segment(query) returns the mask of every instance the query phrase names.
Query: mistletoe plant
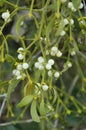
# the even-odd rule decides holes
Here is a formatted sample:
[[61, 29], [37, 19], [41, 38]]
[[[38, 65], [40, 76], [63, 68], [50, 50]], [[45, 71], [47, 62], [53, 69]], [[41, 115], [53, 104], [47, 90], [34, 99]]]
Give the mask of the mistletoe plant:
[[[30, 1], [26, 0], [25, 1], [17, 0], [12, 1], [10, 0], [0, 0], [0, 54], [0, 101], [1, 99], [0, 116], [2, 120], [3, 114], [6, 116], [6, 122], [9, 119], [14, 120], [7, 123], [1, 123], [0, 126], [8, 125], [15, 123], [21, 123], [29, 122], [34, 121], [40, 123], [42, 122], [42, 130], [47, 129], [66, 129], [71, 126], [73, 128], [73, 119], [70, 123], [70, 119], [80, 118], [83, 117], [83, 125], [86, 118], [84, 115], [86, 114], [86, 102], [85, 97], [86, 91], [85, 87], [86, 77], [86, 68], [85, 70], [86, 62], [86, 5], [84, 0], [40, 0], [34, 0]], [[16, 116], [15, 109], [19, 110], [19, 112]], [[15, 102], [13, 98], [13, 94], [15, 98]], [[31, 119], [29, 119], [29, 115], [31, 115]], [[6, 109], [6, 115], [4, 112]], [[29, 111], [29, 114], [26, 112]], [[46, 124], [45, 122], [49, 122]], [[80, 121], [76, 123], [80, 123]]]

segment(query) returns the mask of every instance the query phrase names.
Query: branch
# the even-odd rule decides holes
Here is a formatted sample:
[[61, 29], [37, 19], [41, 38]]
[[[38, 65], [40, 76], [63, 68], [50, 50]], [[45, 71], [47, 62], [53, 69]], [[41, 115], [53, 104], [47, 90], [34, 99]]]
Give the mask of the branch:
[[[34, 121], [31, 119], [28, 119], [24, 120], [12, 121], [4, 123], [0, 123], [0, 126], [6, 126], [19, 124], [30, 123]], [[53, 112], [46, 115], [48, 117], [55, 114], [55, 112]], [[41, 116], [40, 119], [42, 119]]]
[[31, 119], [26, 120], [16, 121], [12, 121], [5, 123], [0, 123], [0, 126], [5, 126], [18, 124], [29, 123], [33, 122], [33, 120]]

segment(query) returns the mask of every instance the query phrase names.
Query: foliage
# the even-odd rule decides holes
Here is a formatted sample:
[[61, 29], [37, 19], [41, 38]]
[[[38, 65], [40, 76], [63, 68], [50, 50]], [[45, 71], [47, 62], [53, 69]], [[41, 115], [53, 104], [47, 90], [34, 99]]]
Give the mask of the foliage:
[[[4, 130], [10, 129], [14, 130], [33, 129], [37, 127], [37, 129], [56, 130], [70, 130], [74, 129], [78, 130], [82, 130], [86, 129], [86, 101], [85, 97], [86, 93], [86, 68], [85, 70], [86, 62], [86, 0], [40, 0], [42, 1], [34, 0], [24, 0], [26, 1], [16, 0], [13, 1], [9, 0], [0, 1], [0, 57], [0, 128]], [[29, 128], [28, 124], [24, 124], [26, 125], [22, 127], [22, 123], [31, 123], [33, 128]]]

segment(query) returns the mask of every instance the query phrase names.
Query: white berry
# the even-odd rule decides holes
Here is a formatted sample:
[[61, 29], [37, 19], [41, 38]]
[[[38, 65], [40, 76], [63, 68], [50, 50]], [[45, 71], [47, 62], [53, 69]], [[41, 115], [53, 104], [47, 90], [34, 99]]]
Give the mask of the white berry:
[[61, 57], [62, 55], [62, 53], [59, 49], [56, 55], [57, 57]]
[[58, 48], [56, 47], [52, 47], [51, 50], [50, 54], [52, 55], [50, 56], [55, 56], [58, 50]]
[[53, 67], [48, 63], [47, 65], [46, 63], [46, 69], [49, 70]]
[[43, 70], [44, 68], [44, 67], [41, 63], [38, 68], [39, 70]]
[[49, 63], [47, 64], [54, 65], [54, 60], [53, 59], [49, 59], [48, 62]]
[[83, 7], [83, 3], [80, 3], [79, 7], [77, 8], [82, 9]]
[[44, 59], [41, 55], [39, 58], [38, 56], [38, 60], [41, 64], [42, 63], [44, 62]]
[[47, 86], [49, 85], [44, 84], [46, 85], [42, 85], [42, 89], [45, 91], [47, 91], [49, 87]]
[[66, 26], [68, 23], [69, 23], [67, 19], [65, 17], [64, 22]]
[[51, 77], [52, 75], [52, 71], [50, 69], [48, 72], [48, 76]]
[[22, 64], [18, 64], [17, 66], [17, 70], [22, 70]]
[[68, 3], [68, 8], [72, 9], [71, 8], [73, 7], [73, 3], [71, 2]]
[[17, 51], [20, 52], [24, 50], [24, 48], [20, 47], [20, 49], [19, 47]]
[[20, 54], [18, 54], [18, 59], [20, 60], [24, 59], [24, 54], [23, 56], [20, 52]]
[[28, 69], [29, 66], [28, 63], [23, 63], [22, 67], [24, 68], [22, 69]]
[[70, 8], [74, 13], [76, 10], [74, 7], [73, 3], [71, 2], [68, 3], [68, 8]]
[[54, 74], [54, 77], [57, 78], [60, 76], [59, 72], [57, 70]]
[[70, 19], [70, 24], [73, 25], [74, 24], [74, 20], [72, 19]]
[[67, 62], [67, 65], [70, 69], [72, 67], [72, 63], [71, 62]]
[[35, 62], [34, 66], [36, 67], [34, 68], [39, 68], [40, 64], [39, 62]]
[[7, 12], [3, 12], [2, 15], [2, 17], [5, 21], [9, 19], [10, 18], [10, 14], [8, 10]]
[[66, 33], [64, 30], [59, 34], [62, 36], [64, 36]]
[[22, 78], [21, 74], [20, 76], [19, 74], [16, 78], [17, 80]]
[[18, 76], [20, 75], [20, 71], [15, 69], [13, 71], [13, 75]]
[[77, 55], [76, 54], [76, 52], [75, 51], [71, 51], [71, 56]]

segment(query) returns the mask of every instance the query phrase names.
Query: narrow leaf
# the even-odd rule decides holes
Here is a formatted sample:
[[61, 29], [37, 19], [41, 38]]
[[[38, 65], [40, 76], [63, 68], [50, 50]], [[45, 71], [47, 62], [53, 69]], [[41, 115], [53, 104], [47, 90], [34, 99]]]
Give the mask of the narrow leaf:
[[42, 100], [40, 104], [40, 113], [43, 117], [46, 113], [44, 104], [44, 100]]
[[38, 122], [40, 122], [40, 119], [37, 112], [36, 104], [36, 100], [33, 100], [32, 104], [31, 105], [31, 116], [33, 120], [33, 121]]
[[25, 96], [20, 102], [17, 106], [19, 107], [23, 107], [29, 105], [29, 104], [33, 99], [33, 95], [27, 95], [29, 96]]
[[24, 88], [24, 94], [25, 96], [30, 95], [32, 95], [34, 91], [34, 87], [32, 79], [31, 81], [30, 79], [28, 84], [26, 84], [26, 86]]
[[11, 94], [17, 86], [20, 80], [18, 80], [12, 79], [9, 84], [7, 95], [7, 101], [9, 102]]
[[56, 35], [57, 36], [59, 36], [61, 33], [65, 25], [64, 20], [62, 19], [57, 30]]
[[54, 24], [54, 20], [56, 19], [52, 18], [48, 25], [46, 29], [46, 36], [49, 37], [49, 35], [52, 30]]
[[21, 35], [20, 28], [21, 30], [21, 26], [20, 25], [23, 20], [24, 20], [27, 15], [23, 15], [25, 16], [21, 16], [18, 20], [16, 24], [16, 31], [18, 35]]
[[81, 2], [81, 0], [72, 0], [73, 4], [76, 9], [78, 9], [79, 6]]
[[53, 100], [53, 104], [56, 102], [57, 98], [57, 92], [54, 88], [54, 95]]

